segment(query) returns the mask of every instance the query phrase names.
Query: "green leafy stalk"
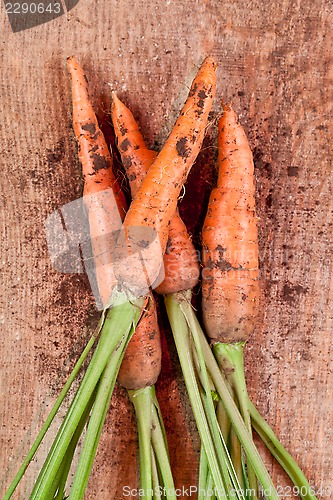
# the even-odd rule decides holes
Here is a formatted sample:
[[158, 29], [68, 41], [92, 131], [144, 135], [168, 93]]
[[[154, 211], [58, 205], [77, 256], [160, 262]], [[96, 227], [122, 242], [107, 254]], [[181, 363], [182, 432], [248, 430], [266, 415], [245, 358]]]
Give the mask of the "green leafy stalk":
[[225, 500], [227, 496], [224, 486], [223, 478], [221, 474], [220, 467], [213, 440], [209, 427], [204, 407], [202, 402], [191, 351], [191, 347], [189, 341], [190, 335], [187, 322], [182, 311], [179, 306], [179, 302], [176, 294], [165, 295], [165, 303], [177, 350], [178, 355], [189, 397], [199, 433], [216, 489], [218, 500]]
[[[244, 341], [233, 344], [216, 343], [213, 347], [213, 351], [216, 359], [219, 365], [224, 371], [236, 395], [238, 404], [245, 423], [249, 431], [254, 428], [272, 454], [277, 460], [289, 476], [300, 493], [300, 497], [308, 500], [316, 498], [304, 475], [296, 463], [278, 440], [273, 431], [261, 416], [252, 403], [248, 395], [244, 373]], [[257, 492], [256, 483], [250, 473], [252, 472], [248, 465], [249, 488], [251, 492], [251, 499], [255, 498], [253, 492]]]
[[[242, 453], [241, 453], [239, 440], [238, 440], [237, 436], [231, 426], [231, 424], [222, 402], [220, 398], [216, 406], [216, 412], [221, 431], [226, 443], [228, 443], [228, 447], [230, 450], [231, 456], [239, 482], [241, 488], [243, 492], [247, 492], [247, 476], [246, 471], [244, 467], [244, 458]], [[230, 394], [233, 395], [233, 390], [227, 379], [226, 383], [228, 387]], [[247, 498], [247, 494], [243, 493], [243, 497]]]
[[202, 388], [201, 393], [204, 406], [216, 449], [220, 465], [225, 487], [228, 493], [232, 498], [236, 495], [240, 500], [244, 500], [239, 481], [236, 473], [220, 428], [217, 420], [213, 398], [218, 397], [211, 379], [207, 371], [204, 357], [200, 340], [200, 331], [198, 331], [198, 324], [194, 319], [194, 312], [189, 300], [189, 296], [184, 298], [184, 293], [181, 293], [182, 299], [179, 304], [188, 324], [194, 343], [195, 351], [194, 358], [198, 365], [197, 372], [202, 382]]
[[250, 490], [247, 473], [246, 469], [244, 453], [242, 456], [242, 462], [243, 478], [244, 486], [246, 494], [245, 495], [246, 500], [252, 500], [251, 490]]
[[216, 499], [213, 480], [209, 468], [206, 455], [203, 446], [201, 446], [200, 455], [199, 473], [198, 488], [198, 500], [208, 500], [206, 499], [214, 500]]
[[[245, 342], [239, 342], [231, 344], [218, 342], [213, 347], [214, 355], [220, 367], [224, 372], [229, 383], [242, 417], [250, 435], [252, 435], [252, 428], [250, 415], [247, 402], [248, 398], [244, 369], [244, 350]], [[250, 464], [247, 464], [247, 473], [249, 484], [249, 488], [251, 492], [251, 499], [255, 500], [258, 499], [258, 486], [256, 476]], [[238, 473], [242, 474], [241, 467]]]
[[137, 420], [138, 435], [139, 441], [140, 476], [140, 487], [143, 491], [142, 499], [146, 500], [151, 500], [153, 495], [153, 482], [152, 473], [151, 450], [152, 411], [153, 407], [152, 399], [153, 393], [153, 387], [148, 387], [127, 392], [134, 406]]
[[304, 500], [316, 500], [316, 497], [305, 476], [297, 464], [280, 442], [270, 427], [249, 399], [248, 402], [248, 406], [250, 413], [253, 427], [268, 449], [289, 476], [296, 487], [300, 497]]
[[206, 497], [207, 479], [208, 481], [209, 468], [206, 454], [205, 453], [203, 446], [201, 446], [200, 453], [199, 471], [198, 482], [198, 500], [204, 500]]
[[128, 337], [133, 330], [131, 326], [137, 322], [144, 299], [139, 299], [135, 304], [128, 301], [115, 306], [108, 311], [102, 328], [101, 337], [75, 398], [60, 428], [32, 492], [30, 500], [48, 500], [47, 496], [47, 492], [53, 482], [77, 426], [102, 373], [112, 353], [124, 336]]
[[155, 488], [156, 484], [164, 489], [168, 500], [176, 500], [175, 489], [171, 469], [168, 452], [167, 440], [162, 417], [156, 396], [154, 386], [151, 386], [137, 390], [128, 391], [131, 400], [134, 406], [138, 423], [139, 450], [140, 460], [140, 487], [144, 493], [143, 498], [148, 499], [155, 497], [160, 498], [160, 490]]
[[229, 419], [222, 402], [221, 399], [219, 399], [216, 406], [216, 413], [218, 422], [225, 442], [227, 443], [229, 442], [229, 438], [231, 426], [231, 424]]
[[123, 337], [122, 342], [112, 354], [101, 377], [97, 387], [96, 395], [84, 442], [70, 495], [70, 500], [80, 500], [83, 496], [86, 488], [93, 463], [96, 453], [100, 437], [116, 381], [122, 359], [128, 342], [126, 337]]
[[88, 420], [89, 415], [93, 404], [95, 399], [95, 393], [93, 393], [87, 406], [76, 429], [72, 439], [62, 463], [59, 469], [61, 473], [56, 492], [55, 500], [63, 500], [65, 492], [66, 483], [76, 448], [79, 439]]
[[82, 365], [86, 359], [96, 340], [101, 330], [101, 325], [99, 324], [98, 328], [90, 339], [88, 343], [74, 367], [56, 401], [36, 439], [30, 449], [20, 468], [15, 476], [4, 497], [3, 500], [9, 500], [14, 492], [18, 484], [22, 478], [29, 464], [33, 458], [52, 422], [68, 392]]
[[193, 319], [197, 324], [197, 330], [200, 334], [200, 340], [207, 368], [217, 391], [222, 401], [227, 414], [232, 426], [237, 434], [246, 454], [248, 460], [251, 464], [263, 488], [268, 499], [275, 500], [279, 498], [272, 481], [261, 458], [252, 438], [247, 429], [236, 405], [230, 393], [224, 377], [216, 361], [203, 332], [194, 313], [193, 314]]
[[213, 379], [216, 388], [222, 400], [227, 413], [233, 427], [245, 451], [247, 458], [255, 471], [268, 499], [275, 500], [279, 498], [277, 494], [273, 483], [259, 454], [257, 449], [254, 444], [252, 438], [249, 434], [241, 416], [228, 390], [227, 386], [217, 365], [213, 355], [207, 343], [207, 350], [205, 347], [205, 356], [208, 368]]
[[153, 500], [158, 500], [162, 499], [162, 495], [161, 488], [160, 480], [157, 463], [154, 451], [152, 445], [151, 448], [151, 453], [152, 473], [153, 494]]
[[206, 485], [206, 494], [205, 498], [208, 500], [215, 500], [214, 487], [213, 480], [211, 475], [209, 471], [208, 472], [208, 473]]
[[[231, 428], [230, 435], [230, 452], [231, 456], [240, 485], [242, 491], [244, 492], [243, 472], [242, 463], [242, 452], [241, 445], [235, 432], [233, 428]], [[245, 495], [245, 493], [242, 494]]]
[[176, 500], [176, 494], [170, 463], [166, 435], [163, 422], [158, 402], [154, 391], [152, 398], [153, 403], [152, 416], [152, 444], [155, 456], [160, 470], [161, 482], [166, 492], [166, 496], [167, 500]]

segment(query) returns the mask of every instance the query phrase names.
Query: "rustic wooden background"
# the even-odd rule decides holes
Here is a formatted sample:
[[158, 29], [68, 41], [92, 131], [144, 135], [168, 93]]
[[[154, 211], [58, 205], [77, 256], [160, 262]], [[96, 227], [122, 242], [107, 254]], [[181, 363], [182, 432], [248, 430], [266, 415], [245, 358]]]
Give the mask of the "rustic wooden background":
[[[74, 53], [86, 69], [95, 108], [107, 133], [111, 89], [116, 89], [137, 117], [150, 146], [160, 147], [171, 128], [197, 66], [208, 53], [216, 57], [219, 64], [218, 98], [214, 109], [218, 112], [220, 97], [232, 101], [248, 134], [255, 156], [260, 234], [262, 312], [260, 324], [246, 350], [248, 383], [252, 398], [307, 475], [313, 487], [332, 487], [333, 406], [332, 341], [332, 172], [329, 157], [329, 122], [332, 100], [329, 91], [333, 75], [331, 53], [333, 16], [328, 3], [321, 0], [249, 1], [185, 0], [149, 1], [82, 0], [67, 15], [35, 28], [13, 34], [1, 4], [1, 212], [1, 336], [0, 447], [1, 493], [9, 483], [87, 339], [97, 316], [87, 279], [83, 274], [62, 274], [51, 268], [44, 230], [45, 218], [54, 210], [81, 195], [82, 185], [71, 126], [70, 98], [65, 58]], [[122, 388], [116, 388], [86, 498], [123, 498], [122, 485], [136, 485], [136, 440], [133, 411]], [[199, 444], [170, 336], [166, 327], [164, 369], [157, 389], [165, 416], [177, 486], [195, 484]], [[183, 213], [197, 243], [197, 230], [213, 180], [210, 141], [191, 176], [187, 191], [188, 203], [202, 204], [194, 219], [183, 201]], [[14, 497], [26, 500], [52, 434]], [[281, 470], [265, 453], [265, 459], [277, 485], [290, 484]]]

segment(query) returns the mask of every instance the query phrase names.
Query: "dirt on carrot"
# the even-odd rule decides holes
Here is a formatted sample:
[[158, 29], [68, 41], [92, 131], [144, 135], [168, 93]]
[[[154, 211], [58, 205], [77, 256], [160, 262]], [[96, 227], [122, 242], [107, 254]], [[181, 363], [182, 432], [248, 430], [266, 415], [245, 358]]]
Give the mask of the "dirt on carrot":
[[96, 278], [101, 299], [105, 306], [116, 283], [113, 266], [110, 256], [110, 250], [114, 245], [116, 232], [120, 227], [126, 211], [126, 200], [112, 169], [113, 161], [89, 98], [87, 81], [83, 69], [73, 55], [66, 60], [71, 79], [73, 110], [73, 126], [78, 145], [78, 153], [82, 166], [82, 171], [84, 179], [84, 188], [83, 199], [88, 215], [93, 258], [95, 263]]
[[219, 170], [217, 186], [211, 193], [207, 214], [202, 231], [203, 253], [202, 290], [203, 318], [207, 333], [213, 342], [233, 342], [247, 340], [255, 328], [257, 319], [259, 294], [257, 219], [255, 209], [254, 164], [248, 141], [235, 113], [229, 105], [223, 105], [223, 115], [218, 122], [218, 162]]
[[[198, 283], [199, 271], [198, 256], [189, 236], [186, 227], [179, 214], [177, 209], [170, 222], [168, 239], [163, 261], [162, 275], [156, 280], [160, 284], [156, 287], [156, 291], [161, 294], [172, 293], [180, 290], [191, 289]], [[148, 149], [132, 113], [120, 100], [117, 96], [113, 93], [112, 117], [117, 143], [130, 185], [132, 197], [135, 197], [157, 153]]]
[[134, 390], [154, 385], [160, 373], [162, 356], [160, 334], [154, 297], [151, 294], [149, 301], [137, 326], [135, 332], [128, 345], [119, 371], [118, 378], [119, 383], [128, 390]]
[[170, 135], [159, 154], [154, 161], [142, 183], [125, 217], [124, 226], [128, 244], [132, 253], [140, 252], [140, 258], [146, 270], [147, 275], [143, 276], [141, 267], [137, 273], [133, 266], [129, 277], [128, 269], [123, 269], [128, 281], [134, 281], [142, 289], [155, 282], [159, 274], [168, 239], [170, 221], [175, 213], [179, 194], [202, 144], [216, 88], [216, 63], [209, 57], [204, 60], [192, 84], [188, 98], [176, 123]]

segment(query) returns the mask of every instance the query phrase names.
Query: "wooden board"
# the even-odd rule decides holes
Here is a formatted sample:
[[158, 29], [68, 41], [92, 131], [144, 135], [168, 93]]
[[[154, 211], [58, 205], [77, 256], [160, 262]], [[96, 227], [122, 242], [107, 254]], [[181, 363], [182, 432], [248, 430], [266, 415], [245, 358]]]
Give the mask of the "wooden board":
[[[94, 105], [105, 130], [109, 130], [110, 89], [116, 89], [137, 117], [149, 144], [160, 148], [174, 121], [195, 71], [205, 55], [211, 54], [219, 61], [219, 80], [215, 111], [219, 111], [219, 100], [232, 101], [248, 134], [254, 152], [260, 222], [260, 259], [262, 294], [261, 322], [246, 350], [248, 384], [252, 398], [307, 475], [313, 488], [332, 488], [333, 417], [332, 376], [332, 170], [329, 158], [331, 137], [329, 127], [332, 102], [329, 87], [332, 83], [331, 37], [332, 15], [328, 2], [313, 0], [273, 2], [200, 0], [194, 1], [81, 1], [69, 13], [41, 26], [13, 33], [2, 4], [1, 11], [1, 157], [1, 312], [0, 425], [2, 492], [9, 483], [98, 319], [86, 276], [81, 274], [61, 274], [52, 268], [46, 244], [44, 221], [52, 211], [81, 196], [82, 183], [71, 124], [69, 84], [65, 64], [67, 55], [75, 54], [86, 69]], [[86, 498], [123, 498], [123, 485], [136, 486], [134, 413], [122, 388], [116, 387]], [[166, 329], [167, 350], [158, 393], [165, 418], [177, 487], [195, 485], [199, 443], [170, 335]], [[183, 212], [195, 239], [213, 177], [213, 166], [201, 160], [189, 181], [188, 198], [203, 202], [196, 221], [183, 203]], [[26, 499], [52, 437], [52, 433], [15, 494], [15, 498]], [[265, 454], [265, 458], [276, 484], [283, 488], [290, 484], [279, 467]], [[329, 489], [318, 498], [330, 498]], [[196, 178], [201, 178], [200, 188], [194, 187]], [[288, 498], [286, 488], [281, 498]]]

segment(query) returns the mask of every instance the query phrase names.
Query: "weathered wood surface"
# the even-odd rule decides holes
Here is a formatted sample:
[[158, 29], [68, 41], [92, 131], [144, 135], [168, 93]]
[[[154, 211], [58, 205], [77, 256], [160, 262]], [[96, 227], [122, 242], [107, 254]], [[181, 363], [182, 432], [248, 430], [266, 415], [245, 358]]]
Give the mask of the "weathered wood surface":
[[[250, 138], [256, 163], [261, 258], [262, 310], [261, 322], [247, 349], [247, 377], [251, 395], [288, 450], [296, 457], [315, 489], [332, 486], [333, 405], [332, 344], [332, 172], [329, 157], [330, 140], [329, 129], [330, 105], [329, 87], [332, 83], [331, 37], [332, 15], [328, 2], [313, 0], [275, 2], [207, 1], [82, 1], [68, 14], [42, 26], [13, 34], [1, 5], [1, 214], [1, 388], [0, 395], [2, 492], [33, 439], [80, 351], [97, 317], [85, 275], [62, 275], [51, 267], [43, 227], [48, 213], [81, 195], [82, 185], [71, 126], [70, 96], [65, 61], [67, 56], [74, 53], [85, 67], [99, 118], [106, 123], [110, 102], [110, 88], [115, 89], [134, 111], [150, 144], [160, 146], [171, 127], [197, 64], [209, 53], [219, 61], [218, 109], [219, 98], [232, 101]], [[123, 498], [122, 485], [136, 485], [135, 457], [136, 449], [133, 412], [123, 390], [117, 386], [86, 498]], [[195, 484], [199, 442], [169, 336], [169, 349], [158, 391], [165, 416], [177, 486]], [[192, 174], [187, 193], [194, 203], [201, 196], [204, 211], [211, 176], [211, 166], [202, 161]], [[37, 467], [47, 447], [33, 464], [14, 498], [26, 499]], [[283, 486], [290, 484], [280, 469], [265, 455], [276, 484]], [[196, 231], [198, 224], [185, 209], [185, 216], [192, 231]], [[195, 180], [202, 179], [200, 194], [196, 193]]]

